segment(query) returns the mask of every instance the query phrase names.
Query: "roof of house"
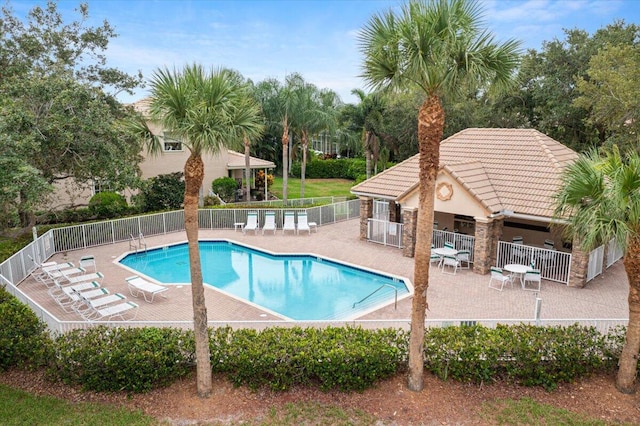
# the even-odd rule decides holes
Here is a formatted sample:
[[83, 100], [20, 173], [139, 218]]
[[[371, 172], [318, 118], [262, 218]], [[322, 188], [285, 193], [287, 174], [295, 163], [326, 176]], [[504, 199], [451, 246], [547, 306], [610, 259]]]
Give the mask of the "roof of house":
[[[229, 170], [236, 169], [245, 169], [245, 155], [228, 149], [228, 158], [227, 167]], [[250, 169], [269, 169], [277, 167], [273, 162], [254, 157], [250, 157]]]
[[[578, 157], [577, 153], [535, 129], [502, 129], [470, 128], [455, 134], [440, 143], [440, 172], [445, 171], [460, 184], [490, 212], [509, 210], [522, 214], [551, 217], [553, 213], [553, 202], [552, 197], [560, 183], [561, 174], [564, 167]], [[352, 188], [353, 194], [396, 200], [400, 200], [418, 188], [419, 154], [418, 154], [391, 168]]]

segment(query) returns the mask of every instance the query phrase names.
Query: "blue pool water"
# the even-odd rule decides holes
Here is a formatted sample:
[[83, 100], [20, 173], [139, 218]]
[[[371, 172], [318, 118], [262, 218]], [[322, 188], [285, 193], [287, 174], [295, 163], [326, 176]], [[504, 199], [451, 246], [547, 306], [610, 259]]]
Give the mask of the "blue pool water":
[[[236, 297], [253, 303], [293, 320], [340, 320], [353, 318], [382, 304], [393, 303], [397, 289], [398, 299], [410, 293], [403, 280], [338, 263], [334, 261], [306, 255], [273, 255], [226, 241], [200, 241], [200, 248], [204, 282]], [[140, 273], [163, 283], [190, 283], [188, 247], [185, 243], [151, 250], [145, 253], [130, 254], [121, 259], [120, 263]], [[352, 306], [378, 289], [374, 295], [354, 307]]]

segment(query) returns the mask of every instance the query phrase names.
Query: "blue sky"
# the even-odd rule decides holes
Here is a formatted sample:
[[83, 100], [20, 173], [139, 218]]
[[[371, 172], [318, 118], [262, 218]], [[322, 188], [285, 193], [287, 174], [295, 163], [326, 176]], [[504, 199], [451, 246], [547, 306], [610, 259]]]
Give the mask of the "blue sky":
[[[235, 69], [255, 82], [271, 77], [283, 80], [286, 73], [297, 72], [319, 87], [334, 89], [345, 102], [356, 102], [350, 93], [353, 88], [365, 88], [359, 76], [361, 59], [355, 35], [374, 13], [398, 8], [403, 2], [395, 0], [254, 1], [156, 0], [85, 0], [89, 3], [90, 25], [97, 25], [106, 19], [120, 35], [111, 41], [107, 53], [109, 64], [132, 74], [140, 70], [147, 79], [158, 67], [181, 68], [184, 64], [196, 62], [208, 67], [227, 67]], [[514, 38], [522, 41], [524, 48], [541, 49], [543, 40], [564, 39], [563, 29], [583, 29], [591, 33], [619, 18], [628, 23], [640, 24], [640, 0], [481, 0], [486, 27], [501, 41]], [[63, 0], [57, 3], [67, 23], [79, 16], [73, 12], [80, 2]], [[22, 16], [35, 5], [45, 5], [44, 1], [26, 1], [14, 0], [9, 3], [18, 16]], [[120, 101], [133, 102], [147, 95], [146, 89], [139, 89], [134, 96], [120, 95]]]

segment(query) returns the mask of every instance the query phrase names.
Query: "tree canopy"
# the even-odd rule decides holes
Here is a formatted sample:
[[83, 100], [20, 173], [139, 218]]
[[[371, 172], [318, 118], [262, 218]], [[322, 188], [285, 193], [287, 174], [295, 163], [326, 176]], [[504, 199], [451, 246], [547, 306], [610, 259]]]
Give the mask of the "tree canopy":
[[24, 23], [14, 16], [10, 7], [3, 7], [0, 23], [0, 132], [3, 136], [0, 148], [6, 158], [0, 164], [0, 172], [9, 182], [6, 193], [19, 194], [6, 199], [10, 206], [3, 209], [11, 214], [3, 224], [15, 225], [19, 213], [23, 227], [33, 223], [33, 211], [51, 193], [54, 182], [73, 177], [76, 183], [90, 185], [97, 181], [115, 190], [135, 185], [139, 148], [136, 142], [123, 132], [119, 123], [129, 113], [114, 97], [121, 91], [130, 91], [141, 83], [141, 76], [131, 76], [106, 65], [105, 51], [111, 38], [115, 37], [114, 29], [105, 21], [101, 27], [87, 27], [88, 6], [82, 3], [77, 10], [78, 20], [65, 25], [55, 2], [48, 2], [44, 8], [37, 6], [30, 11]]

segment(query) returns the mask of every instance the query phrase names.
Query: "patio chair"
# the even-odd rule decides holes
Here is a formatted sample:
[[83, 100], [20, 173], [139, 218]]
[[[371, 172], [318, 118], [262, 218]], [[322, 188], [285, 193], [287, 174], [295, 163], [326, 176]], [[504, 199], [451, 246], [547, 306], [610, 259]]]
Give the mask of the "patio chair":
[[104, 278], [103, 274], [99, 272], [95, 272], [95, 273], [86, 274], [78, 276], [68, 277], [67, 280], [70, 284], [76, 284], [88, 281], [100, 281]]
[[437, 254], [432, 252], [430, 258], [430, 266], [431, 264], [435, 264], [439, 267], [442, 260], [441, 256]]
[[[99, 287], [99, 283], [97, 288], [93, 287], [87, 287], [85, 291], [72, 292], [68, 294], [68, 298], [66, 300], [62, 300], [58, 302], [60, 304], [64, 311], [68, 313], [73, 311], [77, 311], [87, 300], [89, 300], [104, 296], [109, 294], [109, 290], [105, 288]], [[86, 284], [92, 284], [90, 283], [83, 283]], [[71, 310], [67, 310], [68, 307]]]
[[299, 212], [298, 215], [298, 220], [296, 233], [298, 233], [301, 231], [306, 231], [310, 234], [311, 234], [311, 230], [307, 220], [307, 213], [305, 212]]
[[[447, 256], [443, 256], [442, 261], [441, 268], [442, 266], [442, 273], [445, 273], [456, 274], [458, 267], [460, 267], [460, 263], [455, 256], [451, 256], [445, 255]], [[451, 268], [453, 272], [446, 272], [447, 268]]]
[[243, 233], [253, 230], [256, 235], [259, 228], [258, 219], [258, 212], [256, 211], [251, 211], [253, 212], [248, 212], [247, 217], [247, 222], [243, 228], [242, 229]]
[[444, 247], [446, 248], [455, 249], [455, 246], [453, 242], [445, 241], [444, 243]]
[[[540, 270], [533, 269], [528, 271], [524, 274], [522, 284], [522, 289], [524, 290], [535, 291], [539, 292], [541, 288], [541, 274]], [[534, 287], [527, 287], [527, 283], [532, 283]]]
[[84, 268], [86, 271], [88, 268], [92, 268], [93, 272], [96, 272], [96, 266], [95, 257], [92, 255], [85, 255], [80, 258], [79, 263], [79, 267]]
[[[490, 274], [491, 274], [490, 278], [489, 287], [490, 288], [500, 291], [502, 291], [505, 283], [509, 283], [513, 288], [513, 281], [511, 275], [504, 275], [503, 270], [497, 267], [491, 267]], [[499, 284], [499, 288], [497, 287]]]
[[84, 308], [79, 308], [75, 311], [82, 316], [86, 320], [91, 320], [95, 318], [100, 316], [98, 312], [102, 309], [108, 308], [109, 306], [126, 300], [126, 296], [120, 293], [114, 293], [116, 294], [111, 294], [101, 297], [89, 300], [85, 300]]
[[550, 250], [555, 250], [555, 244], [553, 240], [545, 239], [544, 242], [544, 248]]
[[47, 273], [50, 279], [68, 279], [73, 276], [79, 274], [86, 272], [84, 268], [76, 267], [62, 269], [54, 270]]
[[456, 256], [456, 258], [459, 262], [460, 264], [460, 268], [469, 269], [470, 267], [470, 262], [471, 254], [469, 250], [460, 250]]
[[128, 285], [130, 293], [133, 297], [138, 297], [141, 293], [143, 296], [145, 301], [152, 304], [156, 294], [160, 294], [160, 296], [166, 299], [166, 295], [162, 294], [163, 293], [170, 289], [169, 288], [148, 281], [138, 276], [132, 276], [125, 279]]
[[512, 239], [512, 243], [515, 244], [523, 244], [523, 237], [521, 236], [514, 236]]
[[262, 230], [263, 236], [265, 232], [266, 231], [273, 231], [273, 232], [275, 236], [276, 231], [275, 214], [275, 212], [271, 211], [269, 211], [265, 213], [265, 221]]
[[283, 232], [283, 236], [287, 231], [291, 231], [294, 233], [296, 232], [295, 219], [295, 212], [291, 211], [286, 211], [288, 212], [284, 212]]

